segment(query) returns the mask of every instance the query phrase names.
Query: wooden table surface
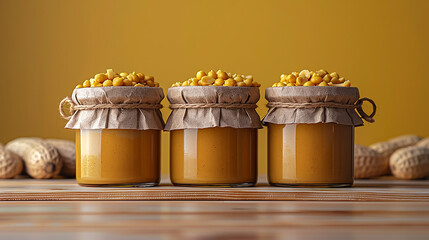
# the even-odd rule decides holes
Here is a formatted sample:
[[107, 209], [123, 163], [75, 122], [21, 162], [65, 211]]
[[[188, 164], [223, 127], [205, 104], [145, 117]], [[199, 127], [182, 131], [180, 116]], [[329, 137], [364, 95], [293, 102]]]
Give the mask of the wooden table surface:
[[[369, 180], [359, 180], [353, 188], [332, 189], [320, 188], [272, 188], [263, 183], [254, 188], [232, 189], [202, 188], [176, 188], [164, 183], [161, 187], [142, 189], [100, 188], [87, 188], [78, 186], [71, 179], [55, 180], [13, 179], [0, 181], [0, 239], [10, 240], [19, 239], [54, 239], [58, 240], [77, 239], [127, 239], [188, 239], [203, 240], [226, 239], [397, 239], [429, 239], [429, 180], [411, 181], [401, 181], [389, 179]], [[201, 196], [203, 201], [195, 201]]]

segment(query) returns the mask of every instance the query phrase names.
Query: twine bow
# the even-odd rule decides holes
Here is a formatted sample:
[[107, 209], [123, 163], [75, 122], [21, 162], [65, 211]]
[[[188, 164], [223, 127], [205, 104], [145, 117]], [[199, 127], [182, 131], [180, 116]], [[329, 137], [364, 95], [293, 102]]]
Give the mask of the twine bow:
[[[84, 110], [107, 109], [161, 109], [163, 106], [160, 104], [151, 104], [141, 103], [119, 104], [110, 104], [112, 103], [104, 104], [82, 105], [77, 105], [72, 101], [70, 97], [66, 97], [60, 102], [59, 107], [59, 112], [62, 117], [67, 120], [71, 119], [72, 115], [77, 111], [80, 110]], [[70, 107], [69, 106], [69, 111], [67, 114], [64, 110], [64, 108], [67, 103]]]
[[[269, 102], [266, 107], [273, 108], [292, 108], [296, 109], [305, 108], [309, 109], [312, 108], [318, 108], [325, 107], [345, 109], [356, 109], [361, 118], [362, 118], [366, 121], [371, 123], [375, 121], [373, 118], [376, 112], [376, 105], [374, 101], [368, 98], [361, 98], [354, 104], [345, 104], [330, 102], [325, 102], [303, 103], [293, 103], [287, 102], [289, 103], [279, 102]], [[373, 109], [371, 114], [369, 115], [363, 111], [362, 106], [365, 100], [371, 103]]]

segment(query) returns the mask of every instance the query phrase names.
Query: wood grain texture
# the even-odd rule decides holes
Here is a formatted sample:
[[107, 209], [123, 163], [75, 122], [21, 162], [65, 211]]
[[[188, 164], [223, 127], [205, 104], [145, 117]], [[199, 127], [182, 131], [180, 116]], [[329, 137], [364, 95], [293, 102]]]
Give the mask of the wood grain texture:
[[242, 202], [238, 201], [181, 201], [72, 201], [50, 202], [24, 202], [3, 202], [0, 206], [0, 239], [41, 239], [45, 240], [56, 239], [101, 239], [105, 240], [116, 239], [189, 239], [193, 240], [236, 239], [388, 239], [427, 239], [429, 232], [429, 202], [339, 202], [257, 201]]
[[83, 187], [77, 185], [75, 180], [69, 179], [41, 180], [27, 179], [0, 180], [0, 200], [25, 201], [43, 201], [98, 200], [173, 200], [177, 201], [182, 200], [238, 201], [274, 201], [278, 200], [301, 201], [380, 201], [389, 202], [396, 201], [419, 202], [429, 202], [429, 180], [411, 181], [404, 181], [388, 179], [366, 180], [357, 180], [353, 188], [290, 188], [272, 187], [263, 182], [256, 187], [244, 188], [202, 188], [174, 187], [167, 183], [162, 183], [159, 187], [147, 188], [105, 188]]

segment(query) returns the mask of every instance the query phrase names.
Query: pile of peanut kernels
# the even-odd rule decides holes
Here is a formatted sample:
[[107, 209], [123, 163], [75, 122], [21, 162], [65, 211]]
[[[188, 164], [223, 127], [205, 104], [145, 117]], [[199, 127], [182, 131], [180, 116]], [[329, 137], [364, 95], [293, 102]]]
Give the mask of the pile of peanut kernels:
[[233, 86], [242, 87], [260, 87], [261, 85], [253, 80], [253, 76], [249, 75], [233, 74], [219, 70], [216, 73], [213, 69], [207, 73], [200, 71], [196, 73], [196, 76], [189, 79], [183, 82], [178, 82], [174, 83], [171, 87], [186, 86], [226, 86], [235, 87]]
[[141, 73], [136, 73], [134, 72], [129, 74], [125, 72], [119, 73], [119, 74], [115, 72], [111, 69], [107, 69], [106, 73], [97, 73], [94, 77], [84, 81], [82, 84], [78, 84], [75, 88], [97, 87], [120, 86], [124, 86], [147, 87], [159, 87], [159, 83], [155, 82], [153, 76], [146, 76]]
[[303, 70], [300, 72], [293, 72], [287, 75], [286, 74], [282, 74], [278, 83], [274, 83], [271, 87], [297, 86], [332, 86], [349, 87], [351, 86], [351, 82], [343, 77], [340, 77], [338, 73], [335, 72], [329, 73], [325, 70], [322, 69], [315, 72], [307, 70]]

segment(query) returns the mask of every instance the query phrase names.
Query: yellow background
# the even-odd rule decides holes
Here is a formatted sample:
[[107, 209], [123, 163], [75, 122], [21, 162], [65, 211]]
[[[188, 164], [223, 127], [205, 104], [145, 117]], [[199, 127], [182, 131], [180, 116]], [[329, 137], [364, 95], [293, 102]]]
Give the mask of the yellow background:
[[[73, 131], [64, 129], [65, 121], [58, 115], [57, 106], [62, 98], [70, 94], [76, 84], [110, 67], [117, 71], [139, 71], [149, 75], [154, 75], [166, 92], [171, 83], [185, 80], [201, 69], [206, 70], [219, 68], [232, 72], [251, 74], [262, 84], [261, 91], [262, 98], [258, 111], [262, 118], [266, 111], [263, 90], [279, 79], [280, 73], [288, 73], [306, 68], [316, 70], [320, 68], [337, 72], [351, 80], [353, 85], [359, 87], [361, 95], [374, 99], [378, 106], [376, 122], [356, 129], [356, 142], [366, 145], [402, 134], [411, 133], [428, 136], [429, 54], [429, 1], [399, 1], [385, 0], [345, 1], [341, 0], [287, 1], [235, 1], [231, 0], [201, 1], [64, 1], [44, 1], [0, 0], [0, 142], [5, 143], [17, 137], [28, 136], [49, 137], [73, 139]], [[266, 172], [266, 128], [259, 132], [259, 148], [260, 172]], [[167, 133], [163, 133], [163, 172], [167, 172], [169, 151]], [[170, 111], [165, 107], [162, 111], [166, 120]]]

